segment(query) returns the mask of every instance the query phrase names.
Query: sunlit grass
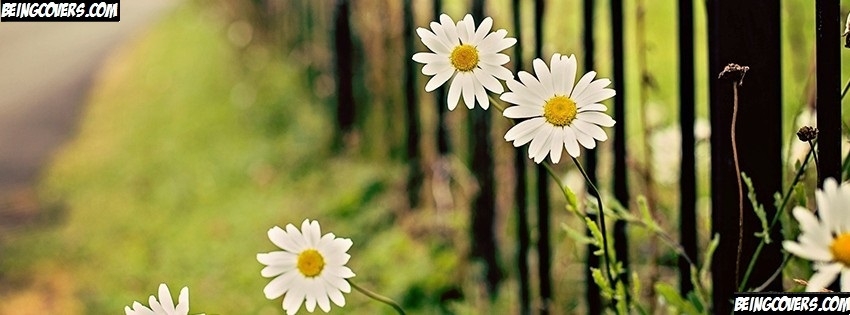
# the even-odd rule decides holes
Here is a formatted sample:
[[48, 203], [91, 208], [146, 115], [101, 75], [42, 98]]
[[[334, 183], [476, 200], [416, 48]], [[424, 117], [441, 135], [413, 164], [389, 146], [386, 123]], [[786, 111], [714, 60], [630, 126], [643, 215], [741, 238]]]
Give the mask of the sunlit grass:
[[[186, 4], [138, 42], [124, 49], [108, 62], [92, 94], [77, 136], [56, 158], [44, 177], [40, 193], [57, 220], [19, 236], [2, 249], [0, 273], [23, 292], [37, 291], [27, 284], [40, 277], [56, 277], [72, 288], [48, 298], [71, 302], [79, 308], [67, 308], [62, 312], [93, 314], [117, 313], [135, 300], [146, 301], [162, 281], [174, 289], [189, 285], [192, 311], [222, 314], [281, 314], [280, 301], [265, 300], [262, 291], [268, 280], [260, 277], [256, 253], [275, 250], [265, 233], [271, 226], [302, 222], [303, 218], [319, 219], [324, 231], [354, 240], [351, 263], [360, 284], [400, 300], [413, 309], [433, 311], [440, 293], [451, 288], [457, 274], [443, 272], [454, 267], [459, 258], [452, 251], [413, 239], [403, 226], [391, 224], [401, 197], [397, 183], [404, 173], [400, 166], [387, 161], [368, 162], [349, 156], [335, 156], [329, 152], [331, 131], [327, 110], [305, 88], [298, 70], [261, 48], [239, 51], [227, 41], [220, 21], [208, 10]], [[350, 306], [336, 313], [372, 313], [392, 311], [355, 293], [346, 296]]]

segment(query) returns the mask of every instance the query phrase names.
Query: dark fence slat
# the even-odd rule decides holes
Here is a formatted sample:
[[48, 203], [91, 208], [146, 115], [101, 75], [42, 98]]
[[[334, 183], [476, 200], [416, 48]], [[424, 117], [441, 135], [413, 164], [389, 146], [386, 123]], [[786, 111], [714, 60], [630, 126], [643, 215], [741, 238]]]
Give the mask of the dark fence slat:
[[[537, 172], [536, 176], [537, 192], [538, 242], [537, 246], [538, 256], [538, 273], [541, 304], [540, 314], [543, 315], [549, 314], [552, 296], [551, 277], [551, 255], [550, 232], [550, 213], [549, 209], [550, 205], [548, 186], [549, 188], [548, 174], [543, 164], [536, 166]], [[543, 30], [545, 6], [545, 0], [535, 0], [534, 5], [534, 15], [535, 19], [534, 28], [535, 39], [534, 43], [535, 55], [538, 58], [543, 58], [543, 53], [542, 49], [543, 41]]]
[[348, 0], [337, 0], [335, 11], [334, 47], [337, 75], [337, 80], [336, 85], [337, 91], [336, 120], [341, 133], [336, 135], [336, 147], [339, 148], [343, 145], [342, 141], [343, 135], [351, 131], [354, 126], [356, 109], [353, 85], [354, 80], [353, 78], [354, 74], [352, 58], [353, 44], [351, 36], [350, 17], [350, 5]]
[[[600, 314], [602, 311], [602, 304], [599, 287], [592, 278], [591, 268], [599, 268], [600, 264], [600, 258], [592, 253], [595, 251], [595, 246], [589, 244], [586, 248], [586, 265], [584, 271], [586, 285], [585, 296], [588, 314]], [[584, 72], [591, 70], [596, 69], [595, 60], [595, 35], [593, 23], [596, 10], [595, 5], [595, 0], [583, 0], [583, 24]], [[595, 183], [597, 182], [597, 154], [595, 150], [586, 150], [585, 155], [586, 170], [589, 179]], [[595, 215], [589, 215], [590, 219], [595, 222], [597, 219]], [[586, 229], [586, 235], [592, 237], [590, 230]], [[591, 189], [590, 194], [596, 194]]]
[[[681, 158], [679, 187], [680, 193], [680, 213], [679, 222], [680, 242], [686, 254], [693, 259], [697, 259], [696, 206], [696, 172], [694, 122], [695, 117], [694, 54], [693, 0], [680, 0], [678, 16], [679, 36], [679, 96], [681, 143], [682, 154]], [[684, 295], [693, 290], [691, 279], [690, 265], [684, 257], [680, 257], [678, 262], [679, 270], [680, 292]]]
[[413, 7], [412, 0], [404, 0], [403, 6], [404, 28], [404, 40], [405, 54], [402, 56], [405, 67], [404, 89], [405, 93], [407, 118], [406, 116], [407, 131], [406, 152], [407, 163], [409, 164], [407, 187], [408, 197], [408, 204], [411, 209], [418, 207], [420, 199], [420, 191], [422, 184], [423, 177], [420, 159], [419, 144], [420, 144], [419, 107], [416, 84], [417, 73], [415, 65], [409, 58], [415, 53], [414, 42], [418, 36], [415, 35], [414, 24]]
[[[492, 123], [490, 113], [479, 108], [474, 108], [468, 112], [471, 129], [469, 142], [472, 146], [472, 153], [470, 161], [472, 172], [478, 181], [480, 190], [472, 200], [471, 234], [473, 242], [472, 255], [484, 261], [488, 292], [491, 298], [495, 298], [502, 276], [499, 264], [495, 225], [496, 214], [495, 209], [494, 165], [490, 132]], [[483, 18], [484, 14], [484, 0], [474, 0], [471, 13], [478, 24]]]
[[[780, 1], [728, 1], [712, 0], [707, 2], [709, 39], [710, 105], [712, 137], [711, 149], [712, 230], [721, 236], [712, 266], [713, 298], [714, 314], [729, 314], [732, 309], [731, 298], [738, 285], [736, 274], [742, 275], [759, 240], [752, 234], [760, 229], [760, 224], [749, 203], [744, 201], [743, 218], [743, 238], [740, 270], [736, 273], [739, 233], [739, 206], [738, 175], [734, 168], [731, 140], [731, 126], [733, 103], [732, 83], [727, 80], [718, 80], [717, 75], [731, 62], [750, 67], [739, 92], [739, 105], [737, 131], [737, 147], [741, 170], [753, 179], [758, 201], [764, 205], [768, 218], [776, 213], [772, 195], [781, 189], [782, 167], [781, 155], [782, 131], [781, 110], [782, 98], [780, 46]], [[782, 262], [781, 243], [774, 242], [765, 246], [747, 283], [748, 287], [758, 286], [767, 281]], [[766, 291], [782, 291], [781, 279], [775, 279], [766, 287]], [[782, 239], [778, 228], [774, 228], [773, 239]]]
[[[614, 155], [613, 179], [614, 183], [614, 197], [622, 204], [628, 207], [630, 203], [630, 196], [628, 188], [626, 139], [625, 135], [626, 131], [625, 99], [627, 94], [625, 88], [624, 37], [625, 28], [623, 22], [623, 0], [611, 0], [612, 37], [613, 73], [613, 83], [618, 95], [614, 99], [614, 117], [615, 122], [613, 139]], [[626, 233], [626, 222], [617, 220], [614, 225], [614, 247], [616, 258], [622, 263], [627, 276], [629, 264], [628, 241]], [[629, 276], [622, 277], [623, 283], [628, 283]]]
[[[514, 153], [514, 169], [516, 178], [515, 199], [516, 204], [517, 232], [518, 247], [517, 252], [517, 265], [519, 288], [518, 287], [520, 315], [529, 315], [531, 312], [530, 304], [531, 305], [528, 257], [530, 241], [530, 236], [528, 220], [527, 172], [526, 167], [527, 159], [523, 153], [525, 149], [518, 149]], [[518, 43], [522, 43], [522, 37], [521, 0], [512, 0], [513, 14], [514, 35]], [[521, 44], [514, 47], [514, 73], [518, 73], [522, 67], [523, 55]]]
[[[817, 119], [819, 132], [817, 149], [819, 161], [818, 168], [818, 187], [822, 187], [823, 181], [827, 178], [841, 179], [841, 106], [840, 99], [841, 91], [840, 72], [841, 68], [839, 32], [841, 28], [840, 19], [840, 4], [838, 0], [816, 0], [816, 66], [816, 97]], [[828, 288], [835, 291], [839, 291], [838, 280]]]
[[841, 159], [841, 115], [840, 98], [841, 92], [840, 61], [840, 8], [838, 0], [816, 0], [816, 39], [817, 89], [816, 98], [818, 127], [819, 131], [818, 140], [819, 175], [818, 182], [819, 188], [825, 178], [833, 178], [840, 179]]
[[[445, 117], [448, 111], [446, 104], [447, 96], [446, 86], [444, 85], [436, 89], [434, 93], [438, 110], [437, 123], [437, 141], [438, 151], [441, 157], [445, 157], [449, 154], [450, 148], [449, 136]], [[442, 13], [442, 0], [434, 0], [433, 5], [433, 9], [434, 21], [439, 21], [439, 17]]]

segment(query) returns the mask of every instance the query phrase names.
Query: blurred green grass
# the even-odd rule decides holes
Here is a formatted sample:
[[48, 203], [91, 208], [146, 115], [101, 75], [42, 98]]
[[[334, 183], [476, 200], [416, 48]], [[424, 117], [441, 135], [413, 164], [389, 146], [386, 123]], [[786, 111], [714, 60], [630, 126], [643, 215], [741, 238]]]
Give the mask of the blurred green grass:
[[[353, 239], [351, 267], [359, 275], [353, 280], [403, 302], [414, 311], [437, 312], [440, 296], [457, 284], [453, 270], [460, 257], [437, 242], [414, 241], [402, 225], [392, 223], [396, 204], [401, 204], [399, 179], [403, 178], [403, 167], [388, 161], [367, 161], [345, 154], [336, 156], [329, 151], [332, 126], [325, 109], [305, 87], [299, 70], [263, 48], [238, 50], [226, 40], [226, 26], [210, 11], [191, 2], [184, 4], [138, 42], [122, 50], [108, 62], [91, 97], [77, 137], [61, 151], [42, 180], [41, 197], [57, 217], [56, 223], [34, 228], [1, 247], [0, 272], [9, 283], [26, 283], [42, 272], [69, 273], [76, 289], [72, 296], [54, 297], [80, 300], [82, 314], [118, 313], [134, 301], [145, 302], [161, 282], [167, 283], [175, 294], [181, 286], [190, 286], [191, 311], [218, 314], [281, 314], [280, 299], [267, 301], [261, 292], [269, 279], [260, 277], [256, 253], [277, 250], [265, 234], [273, 225], [299, 224], [304, 218], [319, 219], [324, 232]], [[354, 292], [347, 296], [348, 307], [331, 313], [389, 313], [391, 309]]]

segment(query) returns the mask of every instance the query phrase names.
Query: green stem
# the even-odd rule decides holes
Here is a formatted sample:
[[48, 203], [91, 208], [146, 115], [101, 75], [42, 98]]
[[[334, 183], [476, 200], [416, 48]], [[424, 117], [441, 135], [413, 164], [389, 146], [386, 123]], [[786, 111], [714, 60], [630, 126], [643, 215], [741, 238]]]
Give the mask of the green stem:
[[597, 200], [597, 205], [600, 213], [597, 216], [599, 222], [597, 223], [600, 227], [603, 239], [602, 250], [603, 248], [606, 275], [613, 288], [616, 285], [610, 269], [610, 254], [609, 254], [606, 228], [604, 216], [603, 204], [602, 203], [601, 194], [589, 177], [586, 172], [576, 158], [572, 157], [573, 162], [579, 170], [594, 193]]
[[[806, 168], [809, 163], [814, 152], [814, 147], [813, 144], [803, 163], [797, 171], [795, 177], [783, 198], [783, 200], [772, 220], [767, 232], [769, 233], [778, 221], [780, 216], [784, 210], [789, 200], [794, 187], [795, 187], [804, 173]], [[765, 245], [765, 238], [762, 238], [752, 256], [749, 263], [746, 271], [739, 285], [738, 290], [739, 292], [743, 292], [745, 288], [749, 277], [755, 265], [756, 260], [759, 256], [761, 251]]]
[[380, 302], [384, 303], [390, 306], [396, 310], [400, 315], [405, 315], [405, 313], [401, 306], [391, 299], [387, 297], [381, 295], [359, 286], [350, 280], [347, 280], [351, 286], [355, 289], [368, 297]]

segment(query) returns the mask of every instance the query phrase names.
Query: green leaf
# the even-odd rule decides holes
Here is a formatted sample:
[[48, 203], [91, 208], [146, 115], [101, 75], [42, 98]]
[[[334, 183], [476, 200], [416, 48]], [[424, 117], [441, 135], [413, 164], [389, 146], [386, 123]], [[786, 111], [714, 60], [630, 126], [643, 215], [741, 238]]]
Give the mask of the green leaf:
[[576, 230], [566, 224], [561, 224], [563, 230], [565, 231], [568, 237], [572, 239], [576, 242], [583, 245], [593, 244], [596, 245], [596, 243], [594, 239], [588, 236], [584, 233]]
[[563, 188], [567, 203], [567, 208], [569, 211], [576, 212], [579, 210], [578, 205], [577, 198], [575, 194], [569, 187], [565, 186]]
[[747, 187], [748, 192], [747, 196], [752, 205], [754, 211], [762, 225], [762, 231], [754, 233], [757, 237], [763, 238], [766, 245], [771, 243], [769, 232], [769, 224], [766, 213], [762, 205], [758, 203], [752, 181], [743, 171], [741, 176]]
[[585, 217], [585, 222], [587, 226], [595, 240], [594, 245], [600, 249], [594, 251], [594, 255], [601, 256], [605, 253], [600, 245], [603, 244], [603, 240], [602, 233], [596, 223], [589, 218], [590, 217]]
[[697, 308], [692, 304], [681, 297], [677, 291], [677, 290], [668, 284], [664, 283], [656, 283], [655, 288], [656, 292], [663, 298], [666, 300], [669, 305], [674, 307], [680, 312], [684, 314], [700, 314]]
[[637, 201], [638, 207], [641, 213], [642, 219], [643, 221], [650, 230], [656, 231], [660, 230], [660, 228], [649, 210], [646, 198], [643, 196], [638, 196]]
[[720, 235], [716, 233], [714, 237], [709, 244], [706, 250], [700, 270], [699, 274], [702, 279], [708, 278], [708, 273], [711, 267], [713, 255], [719, 244]]

